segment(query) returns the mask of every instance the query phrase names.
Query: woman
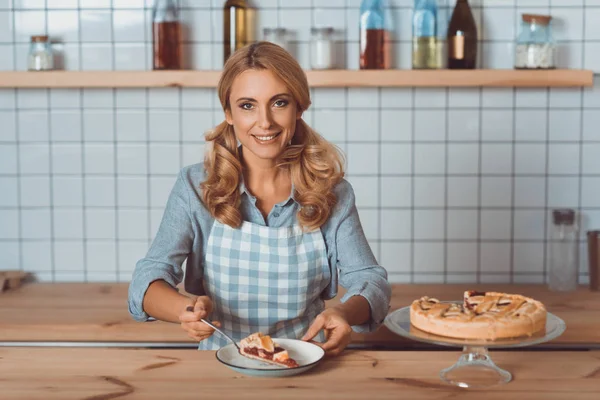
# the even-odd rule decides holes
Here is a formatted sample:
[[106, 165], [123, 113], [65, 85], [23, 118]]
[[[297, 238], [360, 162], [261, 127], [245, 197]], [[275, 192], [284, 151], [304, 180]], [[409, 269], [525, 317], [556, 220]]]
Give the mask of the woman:
[[[358, 332], [371, 332], [381, 324], [389, 309], [390, 289], [386, 271], [377, 264], [362, 230], [351, 185], [343, 179], [343, 162], [336, 148], [312, 130], [300, 117], [310, 104], [308, 81], [299, 64], [281, 47], [262, 41], [237, 50], [226, 63], [217, 90], [227, 119], [206, 136], [209, 147], [203, 164], [188, 166], [181, 171], [169, 198], [159, 230], [146, 256], [137, 263], [129, 289], [129, 311], [136, 320], [144, 321], [152, 318], [179, 323], [189, 336], [199, 341], [199, 349], [216, 349], [228, 343], [199, 319], [209, 318], [238, 341], [257, 331], [276, 337], [316, 339], [329, 355], [339, 354], [349, 343], [352, 329]], [[348, 289], [338, 306], [324, 309], [324, 301], [337, 295], [338, 283]], [[182, 262], [186, 259], [185, 290], [199, 297], [189, 298], [173, 288], [183, 280]]]

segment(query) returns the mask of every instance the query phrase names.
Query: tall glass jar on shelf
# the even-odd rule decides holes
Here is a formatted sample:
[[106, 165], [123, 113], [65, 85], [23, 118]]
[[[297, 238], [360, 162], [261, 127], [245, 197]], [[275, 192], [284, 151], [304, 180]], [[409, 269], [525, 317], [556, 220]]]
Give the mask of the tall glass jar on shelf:
[[246, 0], [227, 0], [224, 5], [223, 9], [224, 25], [223, 50], [224, 64], [235, 51], [251, 42], [253, 38], [253, 9], [247, 4]]
[[552, 224], [550, 236], [550, 256], [548, 272], [548, 284], [550, 289], [554, 291], [571, 291], [576, 289], [578, 280], [577, 254], [578, 244], [578, 230], [576, 222], [576, 214], [575, 210], [569, 209], [557, 209], [552, 211]]
[[153, 70], [177, 70], [182, 68], [180, 30], [180, 24], [177, 5], [175, 0], [156, 0], [154, 4], [152, 19], [153, 27], [152, 31], [153, 45]]
[[556, 68], [556, 43], [552, 33], [551, 23], [552, 17], [547, 15], [523, 14], [521, 23], [520, 32], [516, 41], [515, 66], [516, 69], [552, 69]]
[[393, 25], [390, 7], [387, 0], [363, 0], [360, 7], [359, 22], [359, 45], [360, 59], [359, 61], [360, 69], [387, 69], [391, 68], [391, 40]]

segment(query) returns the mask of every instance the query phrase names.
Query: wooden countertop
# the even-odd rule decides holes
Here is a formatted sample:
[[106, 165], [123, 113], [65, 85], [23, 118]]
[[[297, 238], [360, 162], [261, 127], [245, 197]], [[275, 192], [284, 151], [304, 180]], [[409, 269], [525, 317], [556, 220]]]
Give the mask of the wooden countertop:
[[[0, 294], [0, 342], [52, 342], [56, 341], [75, 342], [114, 342], [184, 344], [193, 345], [178, 324], [167, 323], [159, 321], [141, 323], [133, 320], [127, 312], [127, 284], [69, 283], [28, 283], [14, 290]], [[464, 290], [492, 290], [525, 294], [543, 302], [548, 309], [566, 322], [567, 328], [564, 335], [545, 345], [556, 346], [567, 345], [600, 346], [600, 292], [591, 292], [583, 285], [577, 292], [567, 293], [550, 292], [544, 285], [474, 285], [452, 284], [394, 284], [391, 306], [392, 311], [410, 304], [415, 299], [426, 294], [444, 300], [460, 299]], [[353, 334], [353, 344], [359, 344], [395, 347], [418, 346], [423, 345], [395, 335], [384, 326], [376, 332], [369, 334]], [[327, 304], [335, 304], [341, 295]]]
[[439, 377], [439, 371], [457, 362], [459, 352], [421, 351], [374, 351], [348, 350], [338, 357], [325, 359], [313, 369], [301, 375], [284, 378], [259, 378], [242, 375], [227, 368], [216, 360], [214, 352], [185, 349], [110, 349], [88, 348], [0, 348], [0, 372], [3, 399], [58, 399], [62, 400], [79, 399], [199, 399], [312, 399], [321, 398], [347, 400], [371, 398], [378, 399], [439, 399], [446, 398], [503, 400], [513, 398], [521, 400], [536, 399], [600, 399], [600, 351], [580, 351], [494, 352], [490, 354], [496, 364], [512, 373], [514, 379], [506, 384], [483, 389], [463, 389], [446, 384]]

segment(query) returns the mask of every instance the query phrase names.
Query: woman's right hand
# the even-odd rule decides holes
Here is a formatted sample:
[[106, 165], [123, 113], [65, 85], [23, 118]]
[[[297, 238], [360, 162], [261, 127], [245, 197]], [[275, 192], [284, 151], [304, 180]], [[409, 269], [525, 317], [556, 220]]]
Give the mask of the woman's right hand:
[[[188, 336], [195, 340], [200, 341], [209, 338], [214, 332], [215, 330], [200, 320], [205, 318], [212, 312], [212, 302], [208, 296], [200, 296], [195, 299], [194, 304], [187, 306], [185, 310], [178, 316], [181, 323], [181, 327], [188, 333]], [[221, 324], [217, 321], [210, 321], [216, 326], [220, 328]]]

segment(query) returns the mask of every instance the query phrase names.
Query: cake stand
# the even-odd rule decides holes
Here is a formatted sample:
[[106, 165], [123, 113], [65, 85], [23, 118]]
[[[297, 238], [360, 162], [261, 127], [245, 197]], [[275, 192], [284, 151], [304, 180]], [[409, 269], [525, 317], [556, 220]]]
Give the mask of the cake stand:
[[523, 347], [543, 343], [555, 339], [563, 333], [566, 327], [564, 321], [551, 313], [547, 313], [546, 329], [539, 332], [530, 337], [523, 337], [490, 341], [482, 340], [458, 339], [431, 334], [420, 330], [410, 324], [410, 306], [395, 310], [387, 316], [384, 323], [388, 329], [401, 336], [418, 341], [438, 345], [456, 347], [462, 347], [463, 352], [456, 363], [450, 367], [440, 371], [440, 378], [448, 383], [465, 388], [481, 388], [511, 382], [512, 376], [509, 372], [498, 367], [492, 360], [487, 351], [491, 348], [510, 348]]

